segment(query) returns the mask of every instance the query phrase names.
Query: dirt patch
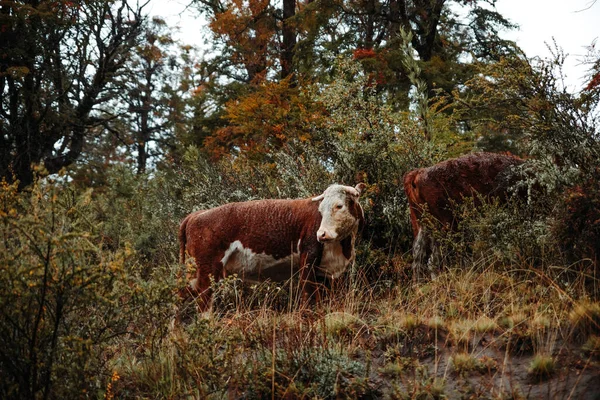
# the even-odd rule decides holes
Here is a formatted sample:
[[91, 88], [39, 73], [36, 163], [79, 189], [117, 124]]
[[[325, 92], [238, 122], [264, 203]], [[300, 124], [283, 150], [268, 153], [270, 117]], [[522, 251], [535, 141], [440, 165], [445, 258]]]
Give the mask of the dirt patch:
[[[400, 398], [512, 398], [543, 399], [600, 399], [600, 361], [584, 355], [579, 345], [557, 340], [553, 342], [548, 355], [552, 363], [552, 370], [546, 374], [536, 374], [532, 366], [535, 356], [534, 351], [523, 351], [522, 343], [507, 344], [506, 336], [498, 332], [488, 333], [472, 339], [467, 343], [453, 344], [446, 333], [440, 332], [435, 342], [435, 336], [418, 331], [414, 334], [395, 343], [389, 343], [379, 352], [374, 354], [373, 363], [375, 372], [372, 376], [373, 381], [382, 387], [383, 397]], [[408, 345], [411, 338], [419, 342]]]

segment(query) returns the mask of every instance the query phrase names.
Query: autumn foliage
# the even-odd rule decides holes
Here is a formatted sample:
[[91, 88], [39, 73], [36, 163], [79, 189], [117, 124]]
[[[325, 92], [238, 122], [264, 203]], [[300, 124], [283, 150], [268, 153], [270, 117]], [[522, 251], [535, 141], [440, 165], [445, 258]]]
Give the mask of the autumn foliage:
[[245, 153], [251, 157], [264, 155], [281, 149], [289, 140], [297, 140], [304, 142], [311, 140], [310, 127], [323, 118], [323, 111], [315, 101], [307, 97], [306, 93], [299, 89], [290, 87], [290, 79], [286, 79], [279, 82], [266, 81], [261, 84], [252, 86], [250, 93], [230, 101], [226, 104], [225, 117], [228, 123], [225, 127], [221, 128], [212, 136], [206, 139], [205, 144], [207, 151], [214, 157], [218, 158], [231, 154]]
[[[598, 63], [590, 71], [588, 89], [573, 93], [561, 87], [562, 54], [550, 60], [531, 59], [500, 35], [510, 24], [485, 0], [419, 1], [205, 0], [189, 2], [200, 14], [198, 31], [207, 47], [199, 48], [178, 41], [165, 20], [148, 18], [142, 4], [125, 0], [71, 1], [16, 1], [0, 2], [0, 399], [143, 398], [365, 398], [544, 397], [553, 391], [578, 397], [600, 392], [600, 286], [598, 282], [600, 243], [600, 108]], [[367, 185], [361, 199], [366, 219], [350, 270], [334, 282], [324, 282], [322, 303], [299, 303], [297, 281], [244, 285], [233, 275], [214, 283], [213, 310], [201, 316], [179, 301], [178, 291], [189, 283], [184, 275], [194, 262], [179, 263], [177, 233], [180, 222], [190, 212], [236, 202], [270, 198], [310, 198], [332, 183]], [[453, 232], [429, 225], [445, 256], [437, 280], [413, 281], [410, 214], [402, 179], [409, 171], [467, 153], [510, 150], [526, 159], [512, 189], [528, 195], [507, 204], [453, 203], [461, 225]], [[180, 326], [171, 323], [178, 310], [184, 317]], [[548, 360], [545, 374], [539, 360]]]
[[276, 29], [275, 21], [271, 15], [270, 0], [255, 0], [248, 2], [241, 0], [234, 0], [229, 3], [229, 7], [221, 12], [216, 13], [210, 23], [210, 28], [214, 33], [217, 40], [221, 41], [230, 52], [231, 62], [235, 65], [239, 65], [247, 70], [249, 81], [257, 84], [266, 78], [267, 69], [272, 68], [274, 48], [273, 42]]

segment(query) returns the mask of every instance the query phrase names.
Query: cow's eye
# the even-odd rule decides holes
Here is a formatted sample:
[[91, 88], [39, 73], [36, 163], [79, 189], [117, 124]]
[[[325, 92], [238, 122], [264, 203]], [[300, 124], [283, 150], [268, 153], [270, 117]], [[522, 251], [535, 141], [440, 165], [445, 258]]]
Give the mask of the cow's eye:
[[338, 210], [343, 208], [343, 205], [341, 204], [337, 204], [336, 206], [336, 210], [337, 208]]

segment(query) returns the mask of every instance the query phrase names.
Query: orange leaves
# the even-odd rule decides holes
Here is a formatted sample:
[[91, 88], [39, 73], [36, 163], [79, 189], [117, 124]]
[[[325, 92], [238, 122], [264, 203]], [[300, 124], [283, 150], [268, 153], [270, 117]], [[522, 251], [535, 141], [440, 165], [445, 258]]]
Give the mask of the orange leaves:
[[231, 148], [243, 153], [252, 153], [257, 154], [273, 151], [282, 147], [292, 138], [304, 141], [311, 140], [310, 124], [321, 117], [314, 104], [297, 89], [290, 86], [289, 79], [278, 82], [267, 82], [254, 86], [252, 92], [237, 99], [229, 101], [226, 105], [225, 116], [228, 122], [228, 126], [221, 128], [203, 143], [214, 157], [221, 157], [228, 153]]
[[216, 37], [220, 39], [231, 52], [231, 57], [234, 64], [242, 64], [248, 72], [252, 81], [257, 74], [271, 66], [275, 58], [270, 56], [277, 38], [277, 26], [268, 0], [252, 0], [248, 1], [234, 0], [229, 3], [224, 12], [216, 14], [210, 23], [210, 27]]
[[375, 58], [377, 57], [377, 53], [371, 48], [363, 49], [364, 48], [359, 48], [353, 51], [353, 57], [355, 60], [359, 60], [367, 58]]

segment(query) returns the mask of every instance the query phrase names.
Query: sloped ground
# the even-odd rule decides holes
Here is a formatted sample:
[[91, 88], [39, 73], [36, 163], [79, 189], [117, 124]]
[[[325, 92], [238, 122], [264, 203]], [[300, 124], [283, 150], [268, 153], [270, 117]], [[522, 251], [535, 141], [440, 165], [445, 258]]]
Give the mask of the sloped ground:
[[[510, 343], [503, 332], [498, 331], [481, 335], [466, 346], [453, 344], [444, 332], [437, 332], [437, 341], [434, 334], [430, 330], [419, 344], [414, 344], [412, 355], [403, 357], [389, 357], [389, 352], [406, 346], [387, 347], [387, 353], [379, 352], [372, 362], [377, 367], [372, 379], [382, 387], [382, 397], [401, 398], [440, 397], [461, 398], [595, 399], [600, 398], [600, 358], [592, 356], [581, 350], [581, 346], [567, 344], [562, 340], [554, 342], [553, 349], [549, 354], [555, 365], [552, 373], [536, 375], [531, 366], [536, 355], [530, 350], [518, 350], [519, 343]], [[420, 349], [429, 349], [433, 354], [419, 354]]]
[[118, 378], [110, 387], [116, 398], [225, 398], [232, 399], [275, 398], [454, 399], [465, 398], [600, 399], [600, 303], [594, 297], [596, 281], [580, 274], [558, 281], [536, 271], [516, 272], [488, 268], [484, 270], [450, 270], [432, 282], [398, 285], [393, 282], [382, 282], [367, 289], [359, 285], [332, 293], [316, 306], [302, 307], [290, 286], [262, 285], [243, 288], [234, 279], [220, 283], [212, 312], [204, 315], [191, 314], [188, 320], [171, 331], [165, 340], [151, 351], [148, 343], [124, 342], [112, 362]]

